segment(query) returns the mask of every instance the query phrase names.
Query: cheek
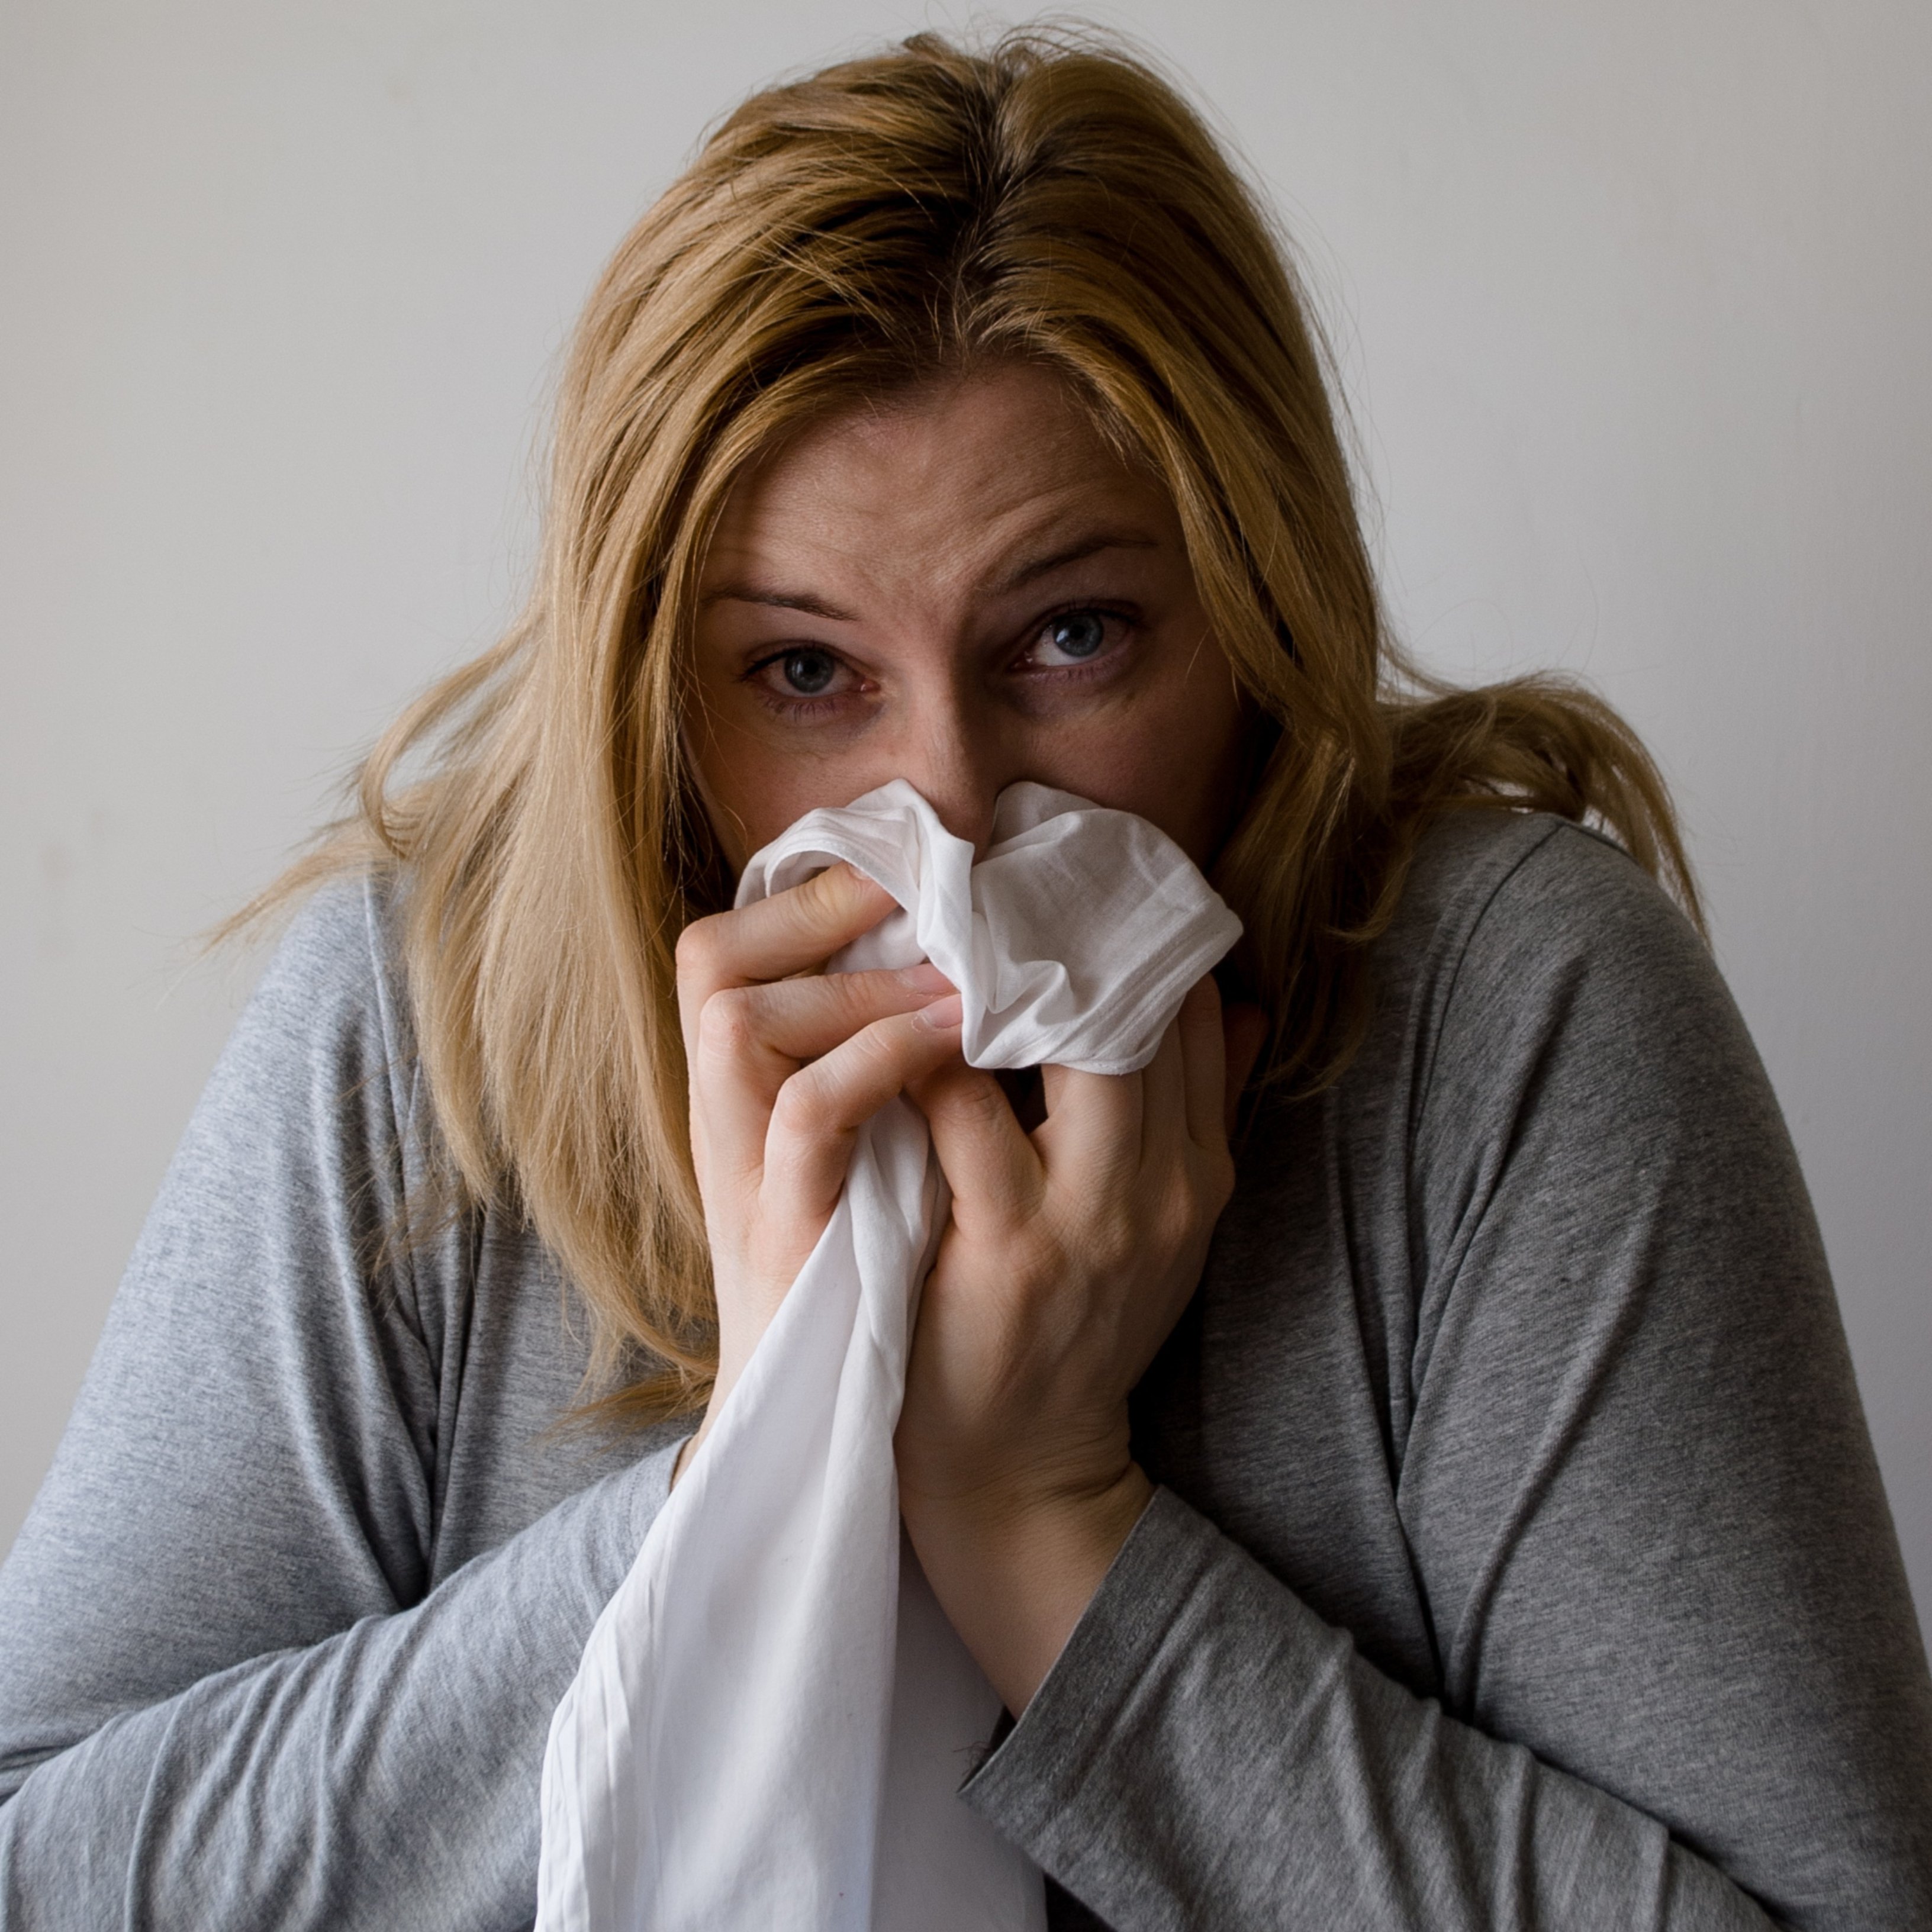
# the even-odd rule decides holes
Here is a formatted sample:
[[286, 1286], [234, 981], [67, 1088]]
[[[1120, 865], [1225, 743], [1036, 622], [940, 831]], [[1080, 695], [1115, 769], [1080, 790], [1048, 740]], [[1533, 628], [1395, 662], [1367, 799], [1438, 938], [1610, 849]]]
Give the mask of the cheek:
[[730, 707], [704, 701], [710, 694], [700, 692], [700, 716], [687, 723], [682, 734], [686, 760], [713, 834], [734, 873], [741, 869], [746, 859], [791, 820], [770, 824], [790, 787], [791, 760], [744, 729], [731, 717]]
[[730, 748], [715, 738], [707, 754], [694, 759], [700, 796], [712, 830], [735, 874], [750, 856], [816, 805], [833, 802], [810, 784], [798, 760], [745, 738]]
[[1230, 829], [1239, 802], [1235, 795], [1244, 713], [1231, 676], [1216, 651], [1211, 670], [1204, 652], [1192, 675], [1150, 692], [1113, 715], [1094, 718], [1088, 728], [1055, 747], [1050, 736], [1041, 747], [1043, 759], [1059, 765], [1066, 775], [1052, 782], [1114, 808], [1132, 811], [1159, 826], [1204, 868]]
[[876, 749], [804, 746], [759, 727], [763, 721], [737, 716], [730, 692], [724, 703], [707, 706], [703, 724], [687, 728], [683, 736], [686, 758], [714, 836], [734, 873], [754, 854], [812, 808], [843, 805], [899, 772], [896, 766], [875, 770], [879, 760]]
[[1249, 712], [1226, 658], [1217, 644], [1208, 640], [1193, 657], [1166, 742], [1168, 778], [1178, 827], [1169, 832], [1204, 869], [1230, 830], [1241, 802], [1236, 794]]

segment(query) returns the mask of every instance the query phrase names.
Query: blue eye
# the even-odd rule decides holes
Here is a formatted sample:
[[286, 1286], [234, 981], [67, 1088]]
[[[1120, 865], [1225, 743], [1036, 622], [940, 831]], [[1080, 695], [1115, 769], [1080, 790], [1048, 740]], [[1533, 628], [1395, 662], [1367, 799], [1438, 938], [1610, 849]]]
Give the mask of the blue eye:
[[1052, 648], [1066, 658], [1078, 660], [1090, 658], [1101, 649], [1106, 640], [1106, 622], [1100, 613], [1078, 610], [1053, 620], [1047, 626], [1047, 638]]
[[822, 694], [831, 683], [836, 669], [836, 661], [827, 653], [820, 650], [802, 650], [788, 653], [782, 660], [782, 673], [787, 684], [797, 694], [808, 696]]

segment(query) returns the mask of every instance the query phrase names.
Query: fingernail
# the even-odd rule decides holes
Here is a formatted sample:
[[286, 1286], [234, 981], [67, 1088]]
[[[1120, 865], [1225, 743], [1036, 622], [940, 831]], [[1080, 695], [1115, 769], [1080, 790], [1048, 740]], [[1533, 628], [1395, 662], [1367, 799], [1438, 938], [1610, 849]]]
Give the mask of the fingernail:
[[915, 1017], [918, 1024], [934, 1030], [949, 1030], [959, 1027], [962, 1024], [963, 1005], [961, 996], [956, 993], [937, 999], [919, 1010]]
[[951, 982], [937, 967], [927, 961], [902, 970], [898, 976], [902, 985], [909, 990], [919, 992], [944, 993], [952, 991]]

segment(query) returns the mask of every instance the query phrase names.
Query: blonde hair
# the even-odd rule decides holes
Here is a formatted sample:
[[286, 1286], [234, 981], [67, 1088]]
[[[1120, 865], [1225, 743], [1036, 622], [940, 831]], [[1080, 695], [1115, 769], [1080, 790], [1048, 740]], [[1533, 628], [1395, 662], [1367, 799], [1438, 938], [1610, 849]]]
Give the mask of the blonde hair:
[[[1215, 878], [1246, 925], [1240, 971], [1274, 1022], [1264, 1077], [1314, 1088], [1337, 1076], [1364, 1024], [1366, 946], [1388, 923], [1420, 824], [1451, 803], [1529, 806], [1603, 822], [1695, 913], [1695, 897], [1663, 784], [1632, 733], [1596, 698], [1549, 678], [1456, 692], [1420, 679], [1386, 636], [1314, 332], [1280, 238], [1199, 118], [1146, 62], [1092, 37], [1020, 32], [974, 52], [930, 35], [754, 95], [727, 118], [618, 248], [584, 314], [561, 386], [540, 572], [526, 610], [499, 645], [425, 694], [386, 733], [359, 773], [359, 807], [245, 915], [285, 901], [331, 872], [376, 865], [398, 874], [407, 981], [442, 1139], [461, 1190], [527, 1215], [592, 1311], [605, 1412], [644, 1420], [698, 1404], [716, 1365], [709, 1258], [690, 1154], [673, 948], [691, 917], [728, 903], [730, 882], [688, 778], [679, 730], [695, 584], [714, 520], [745, 466], [812, 418], [934, 376], [1019, 358], [1060, 373], [1113, 442], [1160, 478], [1176, 504], [1197, 585], [1255, 719], [1241, 812]], [[399, 762], [421, 752], [427, 773], [404, 782]]]

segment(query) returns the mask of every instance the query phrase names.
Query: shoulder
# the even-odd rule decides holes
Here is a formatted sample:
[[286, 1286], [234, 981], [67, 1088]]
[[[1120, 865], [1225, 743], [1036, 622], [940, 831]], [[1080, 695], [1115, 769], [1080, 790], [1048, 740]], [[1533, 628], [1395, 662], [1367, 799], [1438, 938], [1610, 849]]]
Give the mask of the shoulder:
[[1552, 816], [1482, 809], [1448, 812], [1423, 835], [1398, 913], [1371, 961], [1375, 1006], [1368, 1036], [1337, 1089], [1330, 1116], [1358, 1179], [1394, 1189], [1392, 1251], [1426, 1322], [1432, 1294], [1458, 1278], [1479, 1229], [1544, 1280], [1573, 1238], [1617, 1248], [1653, 1209], [1690, 1247], [1744, 1216], [1783, 1229], [1790, 1252], [1810, 1256], [1816, 1240], [1796, 1155], [1764, 1066], [1708, 948], [1680, 910], [1635, 862], [1612, 842]]
[[400, 887], [391, 875], [361, 871], [328, 879], [301, 902], [280, 934], [250, 1004], [262, 1019], [313, 1030], [319, 1019], [339, 1022], [355, 1016], [380, 1020], [389, 1032], [406, 1034], [408, 1022], [401, 966]]
[[1679, 908], [1633, 859], [1610, 838], [1550, 814], [1471, 808], [1444, 813], [1422, 833], [1398, 914], [1376, 950], [1373, 968], [1382, 1019], [1397, 1021], [1419, 1063], [1412, 1064], [1424, 1099], [1476, 1086], [1493, 1088], [1507, 1069], [1524, 1080], [1561, 1044], [1566, 1060], [1585, 1059], [1602, 1078], [1660, 1089], [1701, 1070], [1761, 1082], [1761, 1068], [1709, 950]]
[[1605, 835], [1546, 813], [1474, 808], [1449, 810], [1435, 818], [1420, 833], [1396, 915], [1376, 953], [1384, 972], [1454, 970], [1474, 946], [1485, 952], [1598, 958], [1632, 950], [1702, 959], [1708, 956], [1688, 921], [1658, 885], [1619, 845]]
[[[1503, 1284], [1515, 1282], [1539, 1322], [1550, 1318], [1551, 1282], [1571, 1282], [1582, 1322], [1610, 1256], [1644, 1253], [1663, 1301], [1732, 1326], [1738, 1304], [1784, 1298], [1768, 1322], [1802, 1304], [1809, 1320], [1829, 1303], [1822, 1262], [1796, 1154], [1765, 1069], [1708, 950], [1684, 914], [1640, 866], [1612, 842], [1549, 816], [1475, 811], [1448, 814], [1424, 836], [1402, 908], [1378, 957], [1377, 1015], [1348, 1110], [1386, 1167], [1402, 1174], [1424, 1342], [1456, 1284], [1480, 1283], [1488, 1304], [1514, 1305]], [[1742, 1228], [1780, 1258], [1745, 1269]]]
[[205, 1254], [217, 1238], [234, 1246], [234, 1280], [266, 1284], [302, 1274], [318, 1247], [378, 1250], [416, 1181], [433, 1172], [434, 1143], [395, 939], [394, 892], [381, 878], [354, 873], [326, 882], [295, 910], [231, 1031], [186, 1128], [136, 1252], [133, 1271], [172, 1255]]
[[399, 887], [388, 875], [360, 871], [325, 881], [300, 904], [284, 931], [233, 1031], [205, 1102], [249, 1112], [293, 1105], [304, 1112], [335, 1113], [354, 1097], [364, 1112], [378, 1097], [399, 1126], [416, 1112], [416, 1044], [402, 962]]

